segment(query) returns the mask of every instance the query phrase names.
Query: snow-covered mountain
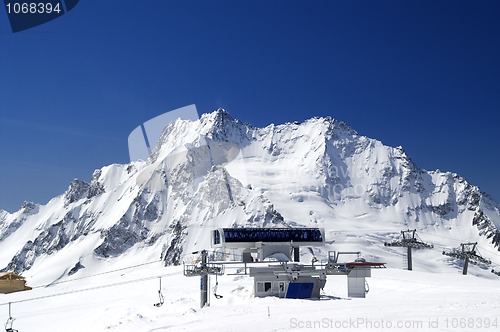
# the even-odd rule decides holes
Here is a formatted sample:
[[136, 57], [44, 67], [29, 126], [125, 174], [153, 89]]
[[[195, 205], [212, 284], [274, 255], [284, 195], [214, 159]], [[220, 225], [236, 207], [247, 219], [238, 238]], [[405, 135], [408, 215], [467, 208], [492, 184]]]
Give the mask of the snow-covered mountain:
[[324, 258], [329, 250], [355, 249], [396, 266], [401, 265], [402, 251], [384, 246], [384, 242], [398, 237], [401, 229], [416, 228], [420, 237], [434, 244], [435, 249], [415, 257], [431, 264], [454, 264], [458, 263], [440, 253], [445, 248], [457, 247], [461, 242], [479, 242], [480, 253], [500, 265], [500, 207], [486, 194], [457, 174], [419, 169], [400, 147], [389, 147], [376, 140], [360, 135], [344, 123], [330, 118], [315, 118], [302, 122], [256, 128], [232, 118], [226, 111], [220, 109], [195, 121], [177, 120], [166, 127], [155, 149], [148, 160], [122, 165], [115, 164], [96, 170], [90, 183], [74, 179], [65, 193], [52, 199], [45, 206], [27, 202], [15, 213], [0, 212], [0, 269], [21, 272], [29, 279], [42, 278], [55, 280], [84, 271], [86, 266], [98, 267], [126, 257], [128, 262], [142, 262], [162, 259], [167, 266], [181, 263], [185, 253], [210, 247], [210, 230], [217, 227], [243, 226], [250, 227], [324, 227], [328, 244], [323, 248], [309, 248], [300, 252], [305, 261], [313, 254]]

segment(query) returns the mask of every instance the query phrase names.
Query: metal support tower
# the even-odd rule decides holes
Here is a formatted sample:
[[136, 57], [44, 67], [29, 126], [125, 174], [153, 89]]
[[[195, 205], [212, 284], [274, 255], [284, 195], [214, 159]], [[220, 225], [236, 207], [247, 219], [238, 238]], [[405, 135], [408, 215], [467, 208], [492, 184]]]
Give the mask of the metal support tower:
[[407, 266], [409, 271], [412, 271], [412, 249], [409, 245], [407, 248]]
[[485, 258], [480, 255], [477, 249], [477, 242], [473, 243], [469, 242], [470, 243], [461, 243], [459, 248], [455, 248], [448, 252], [443, 251], [443, 255], [445, 255], [463, 260], [464, 262], [463, 271], [463, 275], [467, 275], [469, 262], [473, 264], [483, 263], [489, 265], [491, 264], [491, 261]]
[[[208, 302], [208, 275], [224, 275], [224, 266], [220, 264], [208, 264], [208, 253], [206, 250], [202, 250], [200, 254], [201, 254], [201, 263], [198, 265], [194, 264], [190, 265], [184, 265], [184, 275], [189, 277], [196, 276], [200, 276], [200, 309], [206, 306]], [[193, 254], [197, 254], [199, 252], [193, 252]]]
[[421, 240], [416, 233], [416, 229], [412, 230], [401, 230], [401, 236], [400, 240], [394, 241], [389, 243], [387, 242], [384, 243], [385, 246], [400, 247], [406, 247], [407, 249], [408, 270], [412, 271], [412, 249], [433, 248], [433, 244], [426, 243]]
[[[205, 306], [208, 301], [208, 273], [206, 273], [200, 276], [200, 307], [202, 308]], [[208, 254], [206, 250], [201, 251], [201, 269], [206, 271]]]

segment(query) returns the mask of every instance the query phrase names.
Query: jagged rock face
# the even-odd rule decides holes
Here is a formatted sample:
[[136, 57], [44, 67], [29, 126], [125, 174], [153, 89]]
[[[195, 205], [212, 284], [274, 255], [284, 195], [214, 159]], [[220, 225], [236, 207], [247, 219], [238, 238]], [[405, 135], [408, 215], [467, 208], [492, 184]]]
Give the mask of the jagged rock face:
[[76, 273], [80, 270], [86, 267], [79, 262], [77, 262], [73, 268], [71, 268], [68, 272], [68, 276], [70, 276]]
[[89, 192], [90, 185], [84, 181], [78, 180], [79, 179], [74, 179], [71, 183], [69, 187], [64, 196], [65, 207], [66, 206], [71, 203], [75, 202], [87, 196]]
[[183, 247], [184, 239], [188, 234], [187, 230], [187, 226], [183, 226], [181, 222], [177, 221], [176, 223], [170, 225], [169, 227], [170, 241], [166, 243], [163, 247], [161, 255], [161, 260], [165, 262], [166, 265], [179, 265], [181, 262], [181, 258], [183, 251]]
[[103, 242], [93, 251], [97, 256], [105, 258], [118, 256], [136, 244], [147, 239], [149, 232], [147, 224], [158, 219], [159, 215], [157, 206], [158, 202], [154, 200], [149, 202], [140, 194], [130, 206], [128, 211], [124, 214], [120, 220], [110, 228], [102, 231]]
[[78, 274], [90, 259], [105, 260], [133, 254], [154, 256], [168, 264], [180, 264], [186, 252], [209, 248], [209, 234], [212, 229], [224, 227], [324, 227], [328, 234], [334, 232], [339, 215], [357, 220], [360, 215], [376, 214], [397, 220], [401, 228], [408, 227], [452, 231], [458, 227], [483, 239], [493, 248], [500, 249], [500, 212], [498, 206], [487, 196], [456, 174], [421, 170], [414, 164], [401, 147], [393, 148], [359, 134], [344, 123], [330, 118], [314, 118], [304, 122], [255, 128], [235, 120], [225, 111], [219, 110], [193, 122], [180, 120], [166, 126], [157, 146], [148, 160], [124, 165], [111, 165], [95, 171], [90, 183], [74, 179], [65, 193], [42, 206], [27, 202], [17, 213], [0, 212], [0, 267], [20, 273], [66, 257], [66, 266], [60, 266], [61, 274]]
[[10, 218], [9, 214], [3, 211], [0, 211], [5, 213], [0, 213], [0, 242], [7, 238], [17, 230], [22, 224], [28, 216], [38, 213], [39, 209], [39, 205], [31, 202], [24, 202], [21, 208], [15, 215], [18, 215], [12, 219], [10, 223], [7, 222], [7, 218]]
[[88, 191], [87, 198], [91, 198], [102, 194], [106, 191], [103, 185], [99, 180], [102, 174], [102, 170], [96, 170], [93, 175], [91, 183], [88, 189]]
[[24, 246], [19, 253], [15, 255], [7, 266], [3, 271], [13, 271], [17, 273], [30, 269], [37, 258], [42, 255], [50, 255], [64, 248], [70, 241], [71, 237], [74, 239], [78, 238], [78, 233], [72, 232], [71, 224], [75, 224], [77, 222], [71, 213], [69, 211], [62, 220], [50, 226], [36, 237], [34, 241], [28, 241]]

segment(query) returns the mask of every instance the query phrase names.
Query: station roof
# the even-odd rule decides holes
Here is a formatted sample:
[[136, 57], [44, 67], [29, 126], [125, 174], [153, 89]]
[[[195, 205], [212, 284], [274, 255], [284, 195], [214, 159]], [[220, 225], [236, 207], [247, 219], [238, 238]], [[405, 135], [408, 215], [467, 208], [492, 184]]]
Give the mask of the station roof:
[[253, 244], [257, 243], [288, 244], [292, 243], [296, 245], [324, 245], [324, 233], [323, 229], [317, 228], [222, 228], [214, 230], [213, 239], [213, 245], [220, 245], [231, 246], [237, 244]]

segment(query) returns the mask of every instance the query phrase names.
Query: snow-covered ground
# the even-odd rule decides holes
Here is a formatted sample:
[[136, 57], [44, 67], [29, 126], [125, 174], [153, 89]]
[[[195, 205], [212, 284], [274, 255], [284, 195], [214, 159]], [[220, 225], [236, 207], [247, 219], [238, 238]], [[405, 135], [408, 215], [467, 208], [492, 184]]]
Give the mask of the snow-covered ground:
[[[123, 261], [108, 262], [110, 274], [100, 268], [97, 276], [87, 267], [87, 276], [69, 278], [51, 286], [37, 287], [44, 285], [42, 278], [32, 277], [28, 281], [34, 290], [11, 294], [0, 294], [0, 317], [5, 321], [8, 317], [8, 302], [12, 302], [12, 316], [16, 319], [13, 327], [21, 332], [90, 331], [293, 331], [341, 330], [380, 331], [394, 330], [405, 331], [500, 331], [500, 278], [477, 266], [471, 266], [469, 275], [464, 276], [457, 266], [432, 264], [432, 272], [417, 253], [413, 271], [408, 271], [389, 265], [387, 269], [372, 269], [372, 277], [367, 279], [370, 289], [365, 299], [351, 299], [347, 297], [347, 280], [345, 276], [329, 276], [321, 300], [308, 300], [265, 298], [254, 298], [252, 277], [228, 274], [236, 272], [235, 268], [226, 269], [226, 275], [218, 278], [218, 294], [223, 295], [223, 299], [217, 299], [210, 293], [210, 306], [200, 309], [199, 277], [184, 277], [182, 266], [165, 267], [160, 263], [136, 262], [143, 265], [131, 268]], [[165, 301], [162, 307], [153, 306], [159, 301], [160, 276], [161, 288]], [[215, 284], [215, 277], [211, 276], [211, 291]], [[55, 278], [47, 274], [44, 278], [49, 281]]]

